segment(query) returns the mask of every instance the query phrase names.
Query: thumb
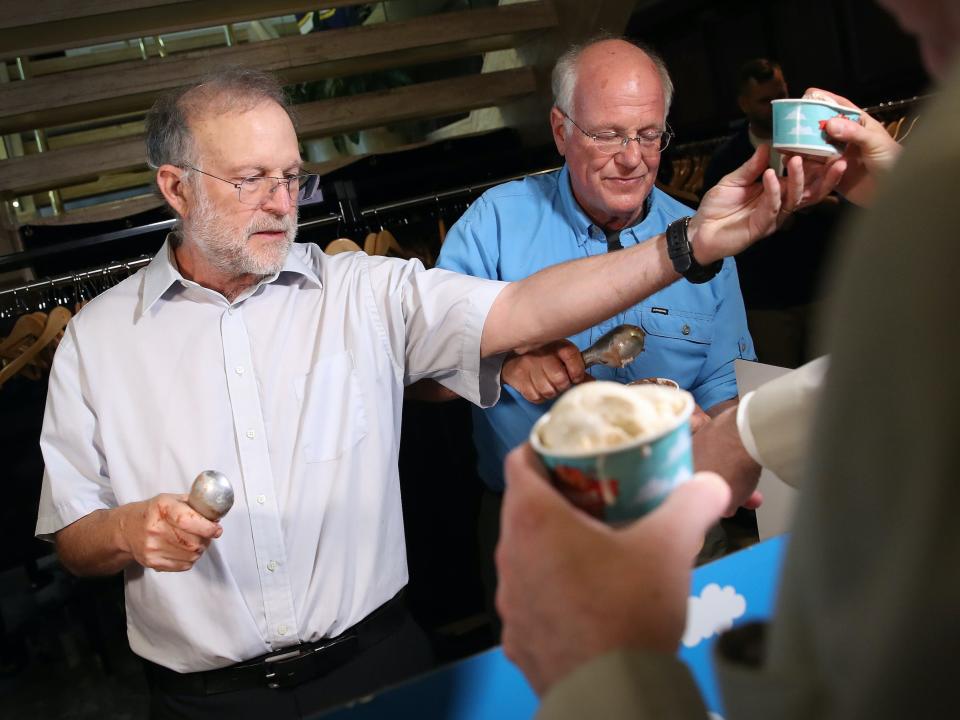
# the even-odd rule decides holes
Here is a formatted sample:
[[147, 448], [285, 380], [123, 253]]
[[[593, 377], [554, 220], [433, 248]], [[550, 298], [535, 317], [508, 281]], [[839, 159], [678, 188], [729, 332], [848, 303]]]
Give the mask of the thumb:
[[851, 143], [860, 147], [862, 151], [868, 151], [878, 145], [878, 139], [875, 133], [871, 132], [863, 125], [847, 118], [835, 117], [826, 121], [824, 128], [829, 136], [834, 139]]
[[[721, 519], [730, 501], [730, 487], [718, 474], [711, 472], [697, 472], [692, 479], [684, 483], [672, 491], [663, 504], [648, 516], [650, 523], [660, 525], [658, 537], [672, 537], [680, 548], [688, 548], [692, 558], [702, 545], [706, 532]], [[627, 532], [641, 531], [643, 526], [649, 523], [639, 522], [630, 527]]]

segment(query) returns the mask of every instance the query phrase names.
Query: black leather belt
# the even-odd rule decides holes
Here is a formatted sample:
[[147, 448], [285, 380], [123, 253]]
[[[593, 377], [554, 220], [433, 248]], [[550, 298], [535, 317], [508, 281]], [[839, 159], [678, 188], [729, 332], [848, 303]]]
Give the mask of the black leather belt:
[[144, 660], [146, 672], [150, 685], [168, 693], [180, 695], [210, 695], [257, 687], [276, 689], [294, 686], [320, 677], [345, 664], [361, 652], [371, 647], [398, 630], [407, 616], [401, 592], [348, 630], [336, 637], [289, 647], [227, 667], [213, 670], [189, 673], [180, 673]]

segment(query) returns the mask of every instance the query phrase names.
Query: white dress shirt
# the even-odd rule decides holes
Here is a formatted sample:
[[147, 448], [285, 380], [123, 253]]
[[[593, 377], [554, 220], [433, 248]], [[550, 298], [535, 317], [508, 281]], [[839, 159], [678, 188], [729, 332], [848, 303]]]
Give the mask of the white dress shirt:
[[189, 572], [161, 573], [131, 563], [124, 574], [131, 649], [144, 658], [182, 673], [221, 667], [284, 647], [340, 634], [396, 594], [408, 580], [397, 466], [404, 385], [430, 376], [478, 405], [497, 401], [501, 358], [479, 359], [483, 320], [503, 284], [439, 270], [424, 270], [421, 263], [346, 253], [328, 257], [312, 244], [294, 244], [282, 271], [246, 291], [233, 302], [181, 276], [167, 243], [147, 267], [89, 303], [69, 325], [51, 373], [41, 444], [46, 466], [36, 534], [47, 537], [93, 511], [143, 500], [162, 492], [186, 493], [196, 475], [205, 468], [224, 472], [235, 487], [235, 505], [222, 521], [223, 532]]

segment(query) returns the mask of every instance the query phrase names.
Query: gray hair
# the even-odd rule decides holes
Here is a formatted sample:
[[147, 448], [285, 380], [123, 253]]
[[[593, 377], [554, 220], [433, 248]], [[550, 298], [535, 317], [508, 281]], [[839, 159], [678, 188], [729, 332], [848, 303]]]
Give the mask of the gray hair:
[[673, 97], [674, 86], [665, 63], [661, 56], [647, 45], [627, 38], [604, 32], [594, 36], [583, 43], [570, 46], [558, 59], [552, 71], [552, 88], [554, 99], [554, 106], [566, 114], [570, 113], [572, 109], [573, 97], [577, 81], [577, 65], [581, 55], [586, 49], [598, 43], [610, 40], [621, 40], [641, 50], [653, 63], [659, 75], [664, 97], [664, 120], [669, 113]]
[[196, 147], [189, 125], [190, 120], [206, 113], [244, 112], [267, 100], [275, 102], [284, 109], [296, 126], [295, 118], [284, 90], [273, 75], [248, 68], [232, 67], [216, 71], [206, 76], [197, 84], [176, 89], [159, 97], [146, 115], [146, 145], [148, 166], [155, 169], [166, 163], [180, 167], [197, 163]]

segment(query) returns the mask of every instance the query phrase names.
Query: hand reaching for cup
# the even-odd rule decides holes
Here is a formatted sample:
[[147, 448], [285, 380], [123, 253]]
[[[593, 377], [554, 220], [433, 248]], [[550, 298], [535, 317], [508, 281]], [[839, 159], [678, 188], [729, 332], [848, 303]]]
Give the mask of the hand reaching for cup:
[[844, 106], [860, 110], [860, 121], [856, 122], [840, 117], [832, 118], [825, 123], [824, 130], [831, 138], [846, 143], [846, 149], [840, 157], [823, 163], [813, 161], [805, 162], [805, 170], [819, 164], [824, 164], [825, 172], [829, 172], [829, 167], [839, 162], [846, 164], [836, 189], [848, 200], [860, 206], [870, 206], [874, 195], [877, 179], [892, 167], [903, 148], [889, 134], [881, 123], [867, 114], [846, 98], [818, 88], [809, 88], [803, 97], [826, 100]]

